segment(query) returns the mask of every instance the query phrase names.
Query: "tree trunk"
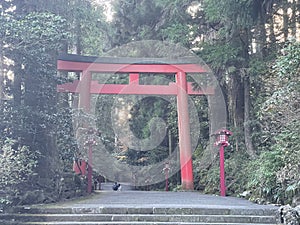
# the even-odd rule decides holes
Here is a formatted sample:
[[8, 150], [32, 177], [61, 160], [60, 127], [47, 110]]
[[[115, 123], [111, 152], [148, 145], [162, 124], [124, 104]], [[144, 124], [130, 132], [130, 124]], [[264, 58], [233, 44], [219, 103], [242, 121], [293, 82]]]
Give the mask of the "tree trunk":
[[276, 45], [276, 40], [275, 31], [274, 22], [273, 13], [273, 12], [269, 14], [271, 14], [269, 24], [270, 24], [269, 31], [270, 35], [269, 33], [270, 43], [272, 47], [275, 43]]
[[82, 47], [81, 32], [81, 25], [79, 20], [77, 20], [76, 23], [76, 34], [77, 32], [76, 41], [76, 54], [80, 55], [81, 53], [82, 55]]
[[257, 24], [253, 33], [253, 37], [255, 45], [251, 47], [253, 47], [253, 48], [251, 52], [254, 53], [261, 58], [263, 58], [266, 53], [266, 37], [265, 24], [263, 24], [259, 21]]
[[15, 64], [14, 74], [13, 91], [13, 96], [14, 104], [15, 106], [19, 106], [21, 105], [21, 101], [24, 96], [22, 96], [22, 92], [21, 88], [22, 84], [22, 71], [20, 63], [16, 61]]
[[[256, 27], [254, 32], [248, 32], [253, 35], [255, 39], [256, 45], [257, 46], [255, 50], [256, 54], [261, 58], [263, 58], [267, 54], [266, 50], [267, 50], [266, 46], [267, 38], [267, 34], [265, 24], [266, 26], [266, 12], [263, 10], [261, 10], [261, 12], [257, 21]], [[251, 40], [250, 38], [249, 40]]]
[[[234, 127], [234, 130], [239, 133], [242, 133], [243, 129], [244, 111], [244, 98], [243, 83], [240, 74], [236, 73], [232, 74], [231, 77], [231, 82], [229, 86], [229, 111], [230, 119], [233, 123]], [[239, 151], [239, 144], [242, 140], [237, 136], [235, 136], [235, 145], [236, 151]]]
[[296, 8], [297, 4], [297, 0], [295, 0], [290, 4], [292, 4], [292, 8], [291, 21], [291, 33], [293, 38], [296, 38], [297, 28], [297, 6]]
[[288, 23], [289, 25], [288, 21], [289, 23], [288, 19], [289, 20], [288, 16], [287, 7], [286, 5], [283, 5], [283, 31], [284, 41], [287, 41], [288, 37]]
[[[300, 10], [300, 4], [299, 0], [295, 0], [296, 10], [298, 13]], [[297, 20], [297, 22], [300, 22], [300, 19], [298, 15]]]
[[250, 80], [248, 75], [246, 74], [245, 73], [244, 82], [244, 133], [246, 149], [247, 153], [249, 154], [251, 158], [255, 158], [256, 156], [251, 137], [251, 129], [250, 120], [251, 122], [250, 113]]
[[4, 80], [4, 62], [3, 47], [2, 49], [3, 44], [1, 42], [0, 49], [0, 106], [2, 105], [2, 101], [3, 101], [5, 96], [4, 91], [5, 93]]

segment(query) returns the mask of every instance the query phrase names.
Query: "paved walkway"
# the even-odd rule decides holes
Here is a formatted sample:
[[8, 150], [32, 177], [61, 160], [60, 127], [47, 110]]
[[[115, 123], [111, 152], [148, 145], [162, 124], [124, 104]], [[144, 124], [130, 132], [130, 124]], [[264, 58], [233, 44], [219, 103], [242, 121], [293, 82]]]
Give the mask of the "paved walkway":
[[78, 200], [70, 201], [59, 204], [60, 207], [84, 208], [115, 207], [131, 207], [146, 208], [153, 207], [160, 208], [158, 207], [181, 208], [202, 208], [239, 209], [260, 209], [264, 210], [277, 209], [277, 206], [267, 205], [259, 205], [243, 199], [232, 197], [223, 197], [211, 195], [206, 195], [195, 192], [175, 192], [153, 191], [112, 191], [107, 190], [103, 191], [99, 191], [86, 198]]

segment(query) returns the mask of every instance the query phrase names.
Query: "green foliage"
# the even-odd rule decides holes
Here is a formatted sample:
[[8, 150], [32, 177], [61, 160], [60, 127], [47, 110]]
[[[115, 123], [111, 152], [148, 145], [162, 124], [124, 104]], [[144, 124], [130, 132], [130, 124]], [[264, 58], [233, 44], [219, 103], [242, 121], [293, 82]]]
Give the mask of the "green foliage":
[[208, 21], [209, 22], [220, 22], [224, 24], [229, 30], [227, 31], [233, 31], [237, 27], [243, 27], [243, 28], [247, 27], [253, 23], [253, 20], [251, 12], [253, 5], [253, 0], [242, 0], [238, 1], [234, 0], [204, 0], [204, 7]]
[[282, 51], [287, 53], [285, 55], [279, 56], [273, 65], [272, 72], [271, 76], [266, 80], [266, 85], [272, 92], [267, 96], [265, 100], [262, 104], [259, 114], [261, 121], [266, 128], [265, 130], [273, 135], [274, 137], [296, 120], [299, 119], [299, 82], [300, 82], [298, 74], [299, 70], [300, 60], [298, 56], [300, 47], [299, 43], [295, 42], [296, 43], [291, 43], [285, 48]]
[[292, 203], [293, 197], [299, 195], [300, 191], [300, 178], [299, 174], [300, 162], [300, 139], [299, 135], [300, 131], [300, 123], [298, 119], [289, 124], [276, 138], [276, 143], [272, 149], [282, 152], [282, 159], [283, 165], [279, 169], [276, 175], [276, 179], [278, 184], [279, 184], [282, 191], [280, 200], [287, 203]]
[[[164, 121], [168, 121], [169, 110], [168, 103], [167, 101], [160, 98], [154, 97], [148, 97], [143, 99], [140, 103], [134, 106], [131, 111], [132, 119], [130, 119], [130, 127], [135, 136], [140, 139], [144, 139], [149, 137], [153, 133], [159, 133], [159, 131], [153, 129], [163, 130], [167, 127], [152, 127], [151, 119], [156, 118], [160, 118]], [[143, 158], [147, 161], [142, 163], [146, 164], [153, 164], [158, 162], [168, 157], [168, 145], [167, 134], [162, 144], [155, 149], [150, 151], [142, 152], [140, 150], [138, 158], [132, 161], [138, 161]], [[131, 160], [131, 155], [129, 155], [129, 160]]]
[[292, 92], [296, 91], [298, 92], [300, 91], [299, 82], [299, 76], [298, 76], [300, 69], [300, 42], [296, 42], [295, 40], [291, 40], [285, 44], [287, 46], [281, 50], [283, 55], [279, 57], [276, 61], [276, 63], [274, 66], [274, 71], [277, 75], [282, 87], [286, 89], [285, 91], [288, 92], [292, 91]]
[[253, 200], [258, 197], [263, 198], [269, 201], [276, 202], [280, 200], [282, 190], [277, 186], [276, 179], [276, 174], [279, 169], [283, 165], [282, 158], [282, 153], [279, 151], [265, 151], [260, 155], [259, 159], [250, 162], [246, 171], [247, 180], [248, 180], [246, 188], [252, 191], [252, 195]]
[[218, 163], [214, 164], [209, 168], [202, 169], [198, 171], [196, 167], [195, 171], [196, 173], [194, 178], [196, 182], [195, 188], [204, 192], [205, 193], [214, 194], [218, 194], [219, 192], [219, 184], [220, 180], [219, 175], [220, 174], [219, 171]]
[[236, 63], [238, 60], [242, 61], [238, 54], [239, 54], [239, 49], [230, 45], [229, 43], [212, 43], [214, 44], [207, 43], [203, 43], [202, 48], [202, 50], [198, 52], [198, 55], [205, 60], [206, 64], [207, 63], [216, 71], [221, 68], [224, 70], [227, 68], [233, 67]]
[[164, 40], [176, 43], [180, 43], [185, 46], [190, 46], [192, 41], [196, 38], [197, 31], [195, 32], [197, 25], [192, 23], [193, 17], [186, 11], [193, 1], [188, 0], [184, 1], [163, 1], [159, 0], [141, 1], [124, 1], [118, 0], [114, 2], [114, 8], [116, 12], [113, 19], [112, 26], [115, 31], [112, 35], [113, 39], [113, 46], [118, 45], [116, 46], [135, 40]]
[[[12, 110], [18, 110], [20, 114], [11, 114], [16, 117], [14, 120], [16, 124], [21, 122], [20, 125], [11, 124], [14, 135], [21, 135], [27, 144], [34, 145], [40, 145], [39, 148], [45, 144], [38, 144], [39, 139], [44, 139], [43, 132], [46, 128], [50, 134], [55, 118], [53, 115], [55, 108], [56, 91], [55, 87], [57, 83], [55, 56], [68, 36], [68, 34], [65, 30], [66, 21], [59, 16], [48, 13], [31, 13], [20, 19], [11, 21], [10, 27], [11, 39], [7, 39], [11, 46], [8, 49], [8, 55], [17, 64], [14, 69], [15, 75], [14, 97], [15, 104], [12, 105]], [[17, 86], [17, 80], [23, 81], [22, 86]], [[23, 65], [20, 69], [17, 65]], [[17, 97], [18, 91], [20, 100]], [[30, 137], [29, 135], [22, 132], [30, 133]], [[25, 89], [22, 92], [21, 88]]]
[[105, 16], [103, 12], [103, 7], [98, 4], [93, 4], [88, 0], [79, 0], [71, 1], [67, 0], [68, 3], [65, 10], [61, 15], [67, 21], [68, 27], [67, 29], [70, 33], [71, 39], [68, 41], [69, 49], [74, 52], [75, 50], [77, 54], [90, 55], [100, 55], [103, 51], [103, 49], [108, 48], [109, 43], [107, 41], [108, 32], [109, 30], [105, 21]]
[[229, 195], [233, 195], [237, 196], [240, 193], [245, 190], [245, 184], [247, 181], [245, 174], [248, 174], [245, 170], [246, 166], [249, 162], [250, 160], [248, 154], [244, 151], [240, 151], [233, 154], [232, 149], [233, 151], [232, 147], [227, 147], [225, 151], [225, 157], [226, 155], [225, 164], [225, 171], [227, 194]]
[[[57, 121], [59, 118], [55, 116], [56, 110], [56, 86], [58, 82], [56, 74], [56, 56], [69, 35], [66, 31], [66, 21], [59, 16], [49, 13], [39, 13], [35, 12], [24, 15], [13, 16], [7, 23], [6, 30], [10, 35], [5, 38], [6, 47], [4, 51], [5, 56], [13, 62], [10, 68], [14, 73], [14, 82], [6, 82], [7, 93], [11, 100], [7, 101], [1, 108], [1, 113], [3, 121], [0, 132], [4, 135], [3, 139], [8, 138], [18, 140], [16, 146], [12, 145], [12, 150], [19, 150], [22, 154], [16, 155], [15, 162], [11, 165], [21, 173], [18, 175], [15, 170], [10, 176], [12, 181], [26, 177], [26, 173], [30, 175], [29, 171], [33, 166], [31, 159], [33, 153], [40, 152], [34, 163], [39, 167], [35, 170], [39, 175], [31, 184], [26, 186], [24, 182], [9, 184], [15, 192], [26, 193], [26, 188], [31, 189], [43, 187], [44, 183], [40, 184], [38, 178], [49, 179], [55, 179], [53, 175], [59, 168], [58, 156], [54, 154], [56, 152], [55, 145], [56, 127]], [[1, 166], [1, 171], [8, 167], [3, 163]], [[24, 171], [17, 167], [23, 165]], [[27, 147], [19, 147], [17, 146], [29, 146]], [[14, 156], [13, 152], [10, 156]]]
[[78, 150], [77, 141], [75, 137], [73, 123], [72, 117], [75, 113], [69, 108], [60, 107], [57, 112], [58, 113], [54, 114], [55, 118], [56, 132], [56, 142], [59, 154], [59, 158], [63, 163], [64, 170], [67, 171], [72, 167], [73, 160]]
[[28, 147], [24, 146], [18, 146], [17, 142], [13, 140], [7, 139], [1, 147], [1, 151], [2, 153], [0, 158], [0, 162], [3, 167], [1, 171], [1, 177], [0, 182], [1, 188], [10, 187], [16, 186], [16, 185], [26, 181], [29, 176], [33, 174], [33, 169], [37, 166], [37, 161], [38, 152], [34, 153], [30, 151]]
[[[293, 197], [299, 194], [299, 189], [300, 185], [299, 180], [299, 137], [300, 130], [299, 115], [299, 78], [298, 74], [300, 63], [299, 55], [300, 46], [298, 42], [290, 42], [282, 51], [284, 54], [278, 57], [270, 70], [272, 72], [270, 76], [265, 79], [265, 85], [268, 92], [264, 99], [260, 104], [261, 108], [258, 112], [260, 123], [262, 127], [261, 138], [261, 145], [264, 145], [264, 150], [258, 159], [250, 163], [248, 169], [248, 187], [253, 193], [253, 198], [260, 197], [272, 202], [291, 203]], [[254, 174], [250, 175], [253, 170], [257, 171]]]
[[118, 46], [130, 42], [134, 40], [136, 41], [144, 39], [155, 39], [159, 36], [155, 29], [155, 27], [161, 17], [162, 13], [162, 7], [158, 6], [152, 1], [136, 1], [132, 0], [126, 1], [114, 1], [113, 5], [116, 12], [112, 21], [112, 25], [114, 32], [112, 35], [113, 41], [113, 46]]
[[[47, 51], [55, 50], [59, 49], [61, 45], [61, 41], [65, 40], [67, 37], [65, 32], [61, 32], [65, 30], [66, 21], [59, 16], [53, 14], [47, 13], [32, 13], [27, 15], [23, 18], [16, 20], [10, 21], [10, 28], [11, 39], [9, 40], [12, 45], [10, 46], [14, 51], [18, 51], [18, 53], [28, 57], [35, 57], [39, 53]], [[42, 56], [36, 59], [44, 59]]]
[[1, 169], [0, 178], [0, 187], [2, 191], [7, 195], [5, 196], [0, 196], [0, 201], [4, 204], [10, 203], [12, 199], [8, 196], [17, 194], [20, 190], [20, 186], [22, 186], [30, 184], [30, 178], [34, 173], [35, 168], [38, 162], [37, 161], [40, 152], [33, 152], [26, 146], [21, 145], [15, 140], [10, 139], [6, 139], [0, 145], [1, 149], [0, 160]]
[[179, 23], [175, 23], [177, 24], [173, 24], [167, 27], [161, 31], [162, 33], [163, 39], [169, 41], [176, 43], [180, 43], [185, 46], [189, 46], [192, 38], [189, 34], [191, 30], [190, 27], [185, 24]]

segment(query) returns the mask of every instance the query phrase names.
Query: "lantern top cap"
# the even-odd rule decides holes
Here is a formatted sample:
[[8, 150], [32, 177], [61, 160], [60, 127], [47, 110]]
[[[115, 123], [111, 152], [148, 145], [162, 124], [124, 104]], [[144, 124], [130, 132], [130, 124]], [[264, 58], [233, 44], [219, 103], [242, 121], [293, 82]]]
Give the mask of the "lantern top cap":
[[232, 132], [224, 128], [222, 128], [220, 129], [216, 131], [215, 131], [213, 135], [216, 135], [225, 134], [229, 136], [233, 134]]

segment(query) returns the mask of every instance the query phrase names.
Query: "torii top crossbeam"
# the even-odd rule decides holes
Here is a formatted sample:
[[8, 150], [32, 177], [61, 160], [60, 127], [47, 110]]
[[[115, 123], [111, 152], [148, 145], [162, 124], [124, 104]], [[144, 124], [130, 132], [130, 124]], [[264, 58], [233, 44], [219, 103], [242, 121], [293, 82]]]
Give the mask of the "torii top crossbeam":
[[[207, 73], [206, 69], [195, 62], [197, 61], [192, 57], [187, 57], [175, 59], [149, 58], [144, 59], [136, 58], [99, 57], [90, 56], [68, 55], [63, 55], [58, 58], [57, 67], [59, 71], [81, 72], [86, 73], [90, 72], [103, 73], [129, 73], [129, 84], [101, 84], [95, 80], [91, 80], [90, 89], [90, 94], [134, 94], [157, 95], [176, 95], [178, 86], [174, 82], [170, 82], [169, 85], [139, 85], [139, 73], [147, 73], [168, 74], [173, 75], [179, 72], [190, 73]], [[79, 86], [80, 81], [73, 81], [75, 82], [58, 85], [58, 92], [70, 92], [74, 93], [79, 92]], [[213, 88], [207, 88], [204, 90], [193, 90], [192, 83], [188, 81], [187, 86], [187, 94], [192, 95], [213, 94]]]

